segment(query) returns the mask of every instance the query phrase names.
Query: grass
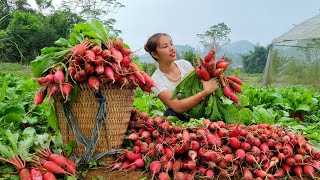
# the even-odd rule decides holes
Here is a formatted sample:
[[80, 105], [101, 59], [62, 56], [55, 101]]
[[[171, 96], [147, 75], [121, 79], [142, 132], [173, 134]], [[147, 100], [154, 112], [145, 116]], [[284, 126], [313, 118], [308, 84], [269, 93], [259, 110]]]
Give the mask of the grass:
[[16, 76], [33, 77], [33, 72], [32, 74], [31, 68], [30, 66], [26, 66], [22, 64], [18, 63], [10, 63], [0, 62], [0, 71], [7, 74], [11, 74]]

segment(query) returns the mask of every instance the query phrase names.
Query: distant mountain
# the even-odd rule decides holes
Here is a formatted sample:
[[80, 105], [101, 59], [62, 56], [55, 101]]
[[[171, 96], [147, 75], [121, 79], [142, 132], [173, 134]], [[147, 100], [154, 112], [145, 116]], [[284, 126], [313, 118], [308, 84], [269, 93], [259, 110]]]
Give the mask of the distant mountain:
[[222, 47], [218, 54], [218, 58], [219, 56], [223, 56], [223, 54], [226, 50], [226, 57], [230, 58], [232, 61], [231, 66], [234, 67], [242, 67], [242, 60], [240, 55], [249, 53], [249, 52], [254, 50], [254, 44], [246, 40], [240, 40], [242, 41], [237, 41], [232, 43], [228, 46], [224, 47]]
[[[232, 43], [228, 46], [224, 47], [221, 48], [217, 54], [217, 57], [219, 57], [223, 56], [224, 52], [227, 51], [226, 56], [232, 60], [232, 62], [231, 66], [234, 67], [241, 67], [242, 65], [242, 61], [240, 55], [240, 54], [244, 54], [248, 53], [252, 50], [254, 50], [254, 44], [246, 40], [240, 40], [242, 41], [237, 41]], [[189, 50], [193, 50], [194, 52], [199, 53], [203, 58], [206, 52], [197, 52], [194, 47], [192, 47], [188, 45], [176, 45], [177, 53], [182, 54], [180, 53], [185, 52]], [[153, 58], [148, 54], [150, 53], [145, 53], [145, 54], [138, 56], [139, 60], [142, 62], [152, 63], [155, 62]]]

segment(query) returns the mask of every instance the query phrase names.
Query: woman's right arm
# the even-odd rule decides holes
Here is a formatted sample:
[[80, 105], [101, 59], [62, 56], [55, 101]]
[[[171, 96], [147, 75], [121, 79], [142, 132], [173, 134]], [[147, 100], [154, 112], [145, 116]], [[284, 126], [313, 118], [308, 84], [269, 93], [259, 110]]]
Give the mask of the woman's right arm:
[[172, 95], [172, 92], [168, 90], [166, 90], [162, 92], [158, 95], [159, 99], [167, 106], [169, 107], [174, 111], [178, 113], [182, 113], [194, 107], [198, 104], [209, 95], [215, 91], [219, 86], [216, 80], [217, 79], [211, 79], [208, 81], [202, 81], [203, 86], [203, 90], [196, 94], [187, 98], [179, 100], [178, 98], [171, 99]]

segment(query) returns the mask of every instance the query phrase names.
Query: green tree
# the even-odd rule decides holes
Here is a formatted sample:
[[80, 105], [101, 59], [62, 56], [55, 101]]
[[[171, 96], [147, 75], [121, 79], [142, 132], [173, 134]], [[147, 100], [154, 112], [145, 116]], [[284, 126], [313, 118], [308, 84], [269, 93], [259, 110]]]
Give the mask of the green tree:
[[[11, 51], [11, 55], [8, 55], [8, 57], [12, 62], [22, 61], [27, 63], [37, 55], [43, 47], [49, 46], [53, 45], [53, 43], [58, 37], [55, 32], [55, 31], [52, 27], [48, 22], [46, 18], [40, 14], [37, 14], [29, 12], [15, 11], [13, 14], [13, 18], [8, 25], [7, 30], [8, 37], [12, 38], [12, 41], [16, 44], [18, 48], [14, 49], [14, 48], [8, 49]], [[22, 59], [20, 58], [22, 54]]]
[[258, 45], [257, 44], [254, 48], [254, 50], [249, 52], [249, 54], [241, 55], [241, 57], [243, 64], [243, 68], [244, 72], [249, 73], [262, 73], [265, 67], [267, 59], [269, 49], [270, 45], [266, 48], [262, 46]]
[[55, 11], [54, 13], [47, 17], [48, 20], [53, 29], [55, 30], [56, 34], [57, 37], [68, 38], [70, 32], [74, 26], [76, 24], [85, 20], [76, 14], [70, 11], [64, 11], [58, 10], [60, 11]]
[[91, 1], [83, 0], [63, 0], [62, 5], [63, 9], [69, 11], [77, 13], [79, 16], [88, 21], [88, 20], [97, 19], [109, 29], [111, 33], [114, 33], [114, 35], [118, 36], [120, 32], [122, 31], [114, 28], [114, 24], [117, 20], [110, 18], [105, 18], [109, 15], [116, 12], [119, 8], [124, 7], [126, 7], [124, 5], [116, 0], [89, 0]]
[[223, 23], [219, 23], [219, 24], [211, 26], [209, 29], [202, 34], [197, 34], [197, 36], [201, 39], [200, 42], [204, 47], [206, 51], [207, 50], [210, 49], [212, 43], [214, 43], [215, 47], [216, 48], [218, 49], [223, 46], [229, 44], [231, 40], [229, 39], [228, 35], [230, 34], [231, 30], [227, 25]]
[[184, 59], [188, 61], [192, 64], [194, 65], [198, 63], [197, 60], [198, 62], [198, 55], [194, 52], [191, 50], [187, 50], [189, 51], [182, 52], [182, 59]]
[[145, 72], [151, 76], [154, 72], [156, 69], [157, 68], [156, 63], [149, 63], [141, 62], [142, 67]]

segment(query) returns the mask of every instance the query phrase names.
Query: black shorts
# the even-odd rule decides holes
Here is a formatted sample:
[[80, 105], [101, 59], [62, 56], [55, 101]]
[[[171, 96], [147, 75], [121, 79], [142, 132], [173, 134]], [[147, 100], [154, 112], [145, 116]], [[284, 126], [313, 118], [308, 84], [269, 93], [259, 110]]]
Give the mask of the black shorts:
[[164, 112], [164, 116], [176, 116], [179, 120], [183, 121], [187, 121], [187, 118], [182, 114], [177, 113], [170, 108], [169, 108]]

